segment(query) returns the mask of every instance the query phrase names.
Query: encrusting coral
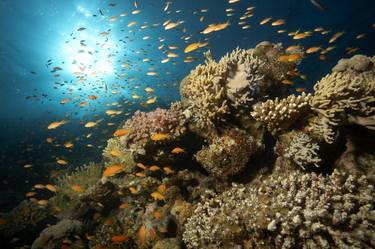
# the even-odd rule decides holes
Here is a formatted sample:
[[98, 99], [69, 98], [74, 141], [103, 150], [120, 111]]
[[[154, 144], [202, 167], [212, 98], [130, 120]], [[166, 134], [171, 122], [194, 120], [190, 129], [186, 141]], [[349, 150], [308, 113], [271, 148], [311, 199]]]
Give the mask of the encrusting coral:
[[186, 224], [183, 239], [189, 248], [329, 248], [371, 248], [375, 247], [374, 204], [374, 187], [368, 184], [365, 176], [357, 178], [338, 171], [329, 176], [318, 175], [314, 173], [306, 174], [296, 171], [291, 174], [274, 174], [261, 180], [261, 186], [243, 185], [235, 185], [230, 189], [221, 194], [212, 197], [199, 204]]
[[320, 80], [314, 87], [315, 92], [311, 102], [312, 109], [318, 113], [320, 120], [312, 125], [321, 127], [313, 127], [311, 130], [320, 131], [328, 144], [334, 142], [335, 127], [343, 125], [351, 122], [359, 124], [371, 129], [375, 129], [375, 71], [374, 62], [366, 56], [356, 55], [350, 59], [340, 60], [338, 64], [333, 68], [333, 72]]
[[309, 102], [311, 98], [311, 94], [306, 94], [303, 92], [300, 96], [290, 95], [286, 98], [281, 99], [277, 98], [273, 100], [268, 100], [259, 104], [253, 106], [253, 110], [251, 114], [256, 120], [261, 121], [270, 132], [277, 132], [281, 130], [285, 130], [298, 119], [303, 112], [309, 109]]
[[218, 177], [227, 177], [235, 174], [243, 170], [251, 155], [255, 153], [261, 146], [255, 139], [242, 130], [233, 129], [214, 139], [210, 145], [202, 148], [202, 150], [198, 151], [196, 155], [196, 160], [210, 173]]

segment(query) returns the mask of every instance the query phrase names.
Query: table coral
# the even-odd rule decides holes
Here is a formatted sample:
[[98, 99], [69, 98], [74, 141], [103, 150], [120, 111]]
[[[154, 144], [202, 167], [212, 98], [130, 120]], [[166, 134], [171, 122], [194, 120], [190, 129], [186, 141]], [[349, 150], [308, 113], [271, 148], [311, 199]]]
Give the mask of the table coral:
[[249, 248], [371, 248], [375, 247], [374, 204], [374, 187], [369, 185], [365, 176], [355, 177], [336, 170], [332, 175], [326, 176], [318, 175], [314, 173], [306, 174], [296, 171], [290, 174], [276, 173], [262, 180], [259, 187], [248, 185], [235, 185], [223, 194], [208, 198], [198, 205], [192, 217], [188, 219], [183, 237], [188, 248]]

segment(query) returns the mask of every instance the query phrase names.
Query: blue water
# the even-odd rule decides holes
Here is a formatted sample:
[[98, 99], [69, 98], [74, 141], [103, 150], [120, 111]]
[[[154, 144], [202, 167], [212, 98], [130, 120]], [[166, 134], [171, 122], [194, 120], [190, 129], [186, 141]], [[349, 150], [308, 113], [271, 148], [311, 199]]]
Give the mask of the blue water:
[[[148, 110], [159, 106], [163, 107], [179, 99], [178, 84], [196, 65], [204, 62], [203, 52], [210, 49], [216, 60], [237, 47], [250, 48], [262, 41], [280, 42], [286, 47], [299, 44], [305, 47], [320, 46], [327, 47], [329, 38], [336, 32], [345, 31], [344, 35], [334, 43], [335, 49], [328, 53], [326, 61], [318, 60], [318, 53], [305, 58], [298, 69], [308, 77], [306, 83], [294, 87], [304, 87], [309, 92], [313, 83], [327, 73], [339, 58], [348, 57], [345, 48], [350, 47], [359, 47], [358, 54], [375, 55], [375, 11], [375, 2], [371, 0], [320, 0], [326, 11], [319, 10], [308, 0], [243, 0], [232, 5], [224, 0], [185, 0], [171, 1], [168, 11], [163, 11], [168, 1], [138, 0], [136, 9], [133, 1], [113, 1], [1, 0], [0, 5], [0, 100], [0, 142], [1, 190], [23, 191], [42, 178], [48, 176], [45, 165], [56, 161], [56, 157], [67, 156], [73, 166], [86, 161], [99, 160], [105, 142], [122, 121], [137, 109]], [[326, 35], [314, 35], [303, 40], [296, 41], [286, 34], [297, 30], [310, 31], [319, 26], [332, 31]], [[192, 63], [184, 63], [184, 47], [193, 42], [202, 42], [207, 40], [210, 45], [188, 54], [196, 58]], [[238, 23], [239, 18], [249, 6], [254, 6], [254, 16], [246, 20], [252, 27], [243, 31]], [[222, 23], [228, 21], [231, 25], [224, 30], [206, 35], [199, 33], [211, 23]], [[62, 147], [55, 147], [46, 142], [46, 137], [53, 137], [60, 145], [65, 141], [74, 141], [75, 147], [70, 151]], [[269, 24], [260, 26], [259, 21], [270, 16], [275, 19], [285, 19], [286, 25], [273, 27]], [[157, 102], [145, 107], [140, 104], [148, 99], [144, 87], [152, 87], [155, 91], [151, 97], [157, 96]], [[49, 123], [63, 119], [69, 120], [69, 124], [52, 131], [46, 130]], [[184, 22], [174, 29], [164, 30], [162, 23], [168, 20]], [[103, 112], [109, 109], [123, 110], [123, 115], [110, 117]], [[89, 130], [83, 126], [86, 122], [104, 119], [95, 128]], [[80, 81], [74, 73], [84, 67], [89, 76]], [[166, 58], [167, 50], [179, 55], [163, 65], [160, 61]], [[161, 44], [177, 46], [176, 50], [158, 48]], [[233, 16], [226, 16], [226, 8], [234, 8]], [[70, 102], [63, 105], [59, 103], [65, 98], [71, 98]], [[31, 170], [24, 169], [24, 164], [34, 164]], [[357, 34], [366, 33], [364, 39], [356, 39]], [[89, 106], [79, 107], [81, 101], [89, 102]], [[158, 72], [157, 76], [145, 75], [151, 71]], [[95, 101], [87, 98], [91, 95], [99, 96]], [[132, 21], [138, 22], [133, 27], [126, 27]], [[135, 9], [141, 10], [140, 14], [130, 14]], [[276, 33], [280, 29], [287, 29], [285, 34]], [[192, 36], [187, 42], [180, 37]], [[140, 95], [141, 99], [131, 98], [135, 94]], [[90, 139], [86, 137], [88, 133], [94, 133]], [[116, 16], [117, 20], [111, 21], [110, 16]], [[103, 37], [100, 32], [109, 32]], [[113, 106], [116, 101], [122, 106]], [[52, 70], [56, 66], [63, 70]], [[119, 16], [126, 11], [127, 16]], [[204, 21], [198, 21], [204, 15]], [[143, 30], [141, 25], [148, 25]], [[107, 126], [110, 121], [114, 126]], [[87, 149], [87, 144], [94, 145]], [[78, 32], [83, 27], [87, 29]]]

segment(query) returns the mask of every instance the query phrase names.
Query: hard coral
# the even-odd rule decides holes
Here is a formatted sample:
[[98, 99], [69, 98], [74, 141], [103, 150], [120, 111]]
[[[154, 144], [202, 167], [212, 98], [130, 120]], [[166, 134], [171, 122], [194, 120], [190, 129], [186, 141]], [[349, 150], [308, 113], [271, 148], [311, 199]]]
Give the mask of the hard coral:
[[196, 159], [207, 171], [217, 177], [224, 178], [237, 173], [244, 169], [251, 155], [257, 151], [261, 145], [259, 145], [255, 139], [244, 132], [243, 130], [233, 129], [228, 132], [214, 139], [210, 145], [197, 152]]
[[323, 132], [326, 142], [332, 143], [334, 138], [326, 134], [333, 134], [335, 127], [343, 125], [352, 122], [359, 124], [371, 129], [375, 129], [375, 68], [371, 59], [364, 56], [355, 56], [348, 60], [341, 60], [337, 66], [333, 69], [334, 72], [326, 76], [317, 83], [314, 87], [315, 92], [311, 102], [312, 109], [317, 112], [320, 117], [323, 121], [311, 126], [325, 124], [326, 128], [321, 127], [314, 130], [319, 130]]
[[318, 168], [321, 160], [318, 154], [319, 146], [317, 143], [313, 142], [309, 136], [304, 133], [300, 132], [300, 133], [295, 134], [292, 140], [289, 145], [285, 150], [285, 157], [290, 159], [299, 166], [304, 169], [312, 165]]
[[[132, 117], [125, 122], [123, 128], [131, 131], [127, 135], [120, 137], [120, 142], [125, 150], [141, 154], [146, 154], [146, 146], [159, 144], [161, 142], [172, 141], [182, 136], [186, 131], [185, 123], [186, 119], [182, 111], [179, 104], [173, 104], [169, 110], [158, 108], [150, 112], [146, 112], [136, 111]], [[162, 141], [153, 141], [151, 138], [152, 134], [162, 133], [167, 135], [166, 139]]]
[[206, 65], [198, 65], [181, 83], [180, 91], [182, 98], [182, 102], [187, 106], [186, 114], [192, 117], [194, 123], [200, 129], [205, 129], [214, 127], [218, 123], [225, 120], [229, 114], [230, 107], [240, 110], [243, 109], [249, 109], [251, 105], [264, 99], [265, 95], [277, 88], [276, 95], [280, 93], [280, 86], [278, 83], [286, 76], [287, 72], [293, 69], [296, 64], [289, 62], [279, 62], [277, 58], [285, 52], [281, 46], [267, 42], [263, 42], [254, 49], [243, 50], [238, 48], [223, 57], [216, 63], [210, 55], [206, 53]]
[[250, 113], [256, 120], [261, 121], [270, 132], [277, 132], [288, 128], [294, 122], [299, 118], [301, 114], [309, 108], [309, 102], [311, 98], [310, 94], [305, 95], [304, 91], [300, 96], [291, 95], [286, 98], [282, 99], [277, 98], [274, 100], [268, 100], [259, 104], [253, 106], [253, 112]]
[[262, 180], [259, 187], [252, 186], [236, 185], [224, 193], [205, 200], [197, 206], [193, 216], [188, 219], [183, 237], [188, 248], [249, 248], [371, 248], [375, 247], [374, 204], [374, 187], [369, 185], [365, 176], [357, 177], [346, 175], [337, 170], [332, 175], [326, 176], [314, 174], [306, 174], [296, 171], [290, 174], [276, 173]]

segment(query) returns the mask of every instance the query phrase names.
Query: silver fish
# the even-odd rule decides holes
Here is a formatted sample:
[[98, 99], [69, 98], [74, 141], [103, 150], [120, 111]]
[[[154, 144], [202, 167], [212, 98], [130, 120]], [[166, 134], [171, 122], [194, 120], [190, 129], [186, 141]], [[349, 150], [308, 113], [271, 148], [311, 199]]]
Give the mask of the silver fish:
[[319, 0], [310, 0], [310, 1], [314, 6], [318, 8], [322, 11], [325, 11], [326, 10], [321, 4]]

